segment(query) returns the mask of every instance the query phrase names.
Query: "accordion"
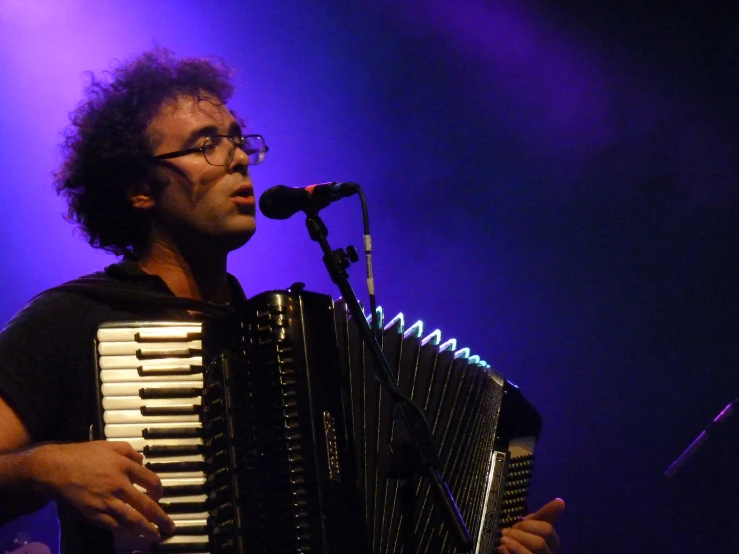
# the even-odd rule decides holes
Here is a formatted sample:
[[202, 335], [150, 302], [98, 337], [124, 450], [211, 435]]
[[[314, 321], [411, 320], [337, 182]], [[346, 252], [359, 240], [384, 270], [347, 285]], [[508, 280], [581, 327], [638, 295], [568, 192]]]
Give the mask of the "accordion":
[[[296, 290], [265, 292], [249, 300], [241, 313], [202, 322], [140, 321], [108, 323], [98, 329], [96, 344], [98, 371], [98, 438], [127, 441], [144, 456], [144, 465], [160, 476], [164, 491], [160, 505], [176, 523], [176, 534], [146, 549], [131, 539], [116, 539], [116, 552], [247, 553], [389, 553], [428, 552], [460, 552], [443, 524], [425, 479], [394, 477], [391, 451], [403, 442], [404, 432], [396, 420], [393, 400], [375, 378], [373, 362], [344, 303], [325, 295]], [[401, 390], [424, 410], [442, 460], [440, 470], [473, 537], [473, 553], [494, 553], [501, 528], [515, 523], [525, 514], [534, 443], [541, 429], [540, 416], [517, 389], [466, 348], [458, 349], [454, 340], [443, 341], [439, 330], [425, 335], [421, 321], [406, 327], [402, 313], [382, 326], [381, 346]]]

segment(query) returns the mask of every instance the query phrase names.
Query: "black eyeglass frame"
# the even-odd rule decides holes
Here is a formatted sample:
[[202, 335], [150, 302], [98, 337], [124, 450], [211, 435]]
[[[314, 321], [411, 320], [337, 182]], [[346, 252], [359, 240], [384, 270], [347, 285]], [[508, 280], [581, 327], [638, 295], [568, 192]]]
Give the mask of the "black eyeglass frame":
[[[205, 144], [200, 147], [171, 152], [150, 157], [155, 160], [161, 160], [172, 159], [194, 153], [202, 153], [207, 163], [214, 166], [228, 166], [233, 160], [235, 154], [236, 148], [243, 148], [247, 143], [247, 139], [252, 138], [258, 138], [264, 146], [264, 149], [259, 157], [259, 161], [252, 163], [250, 160], [250, 164], [257, 165], [261, 163], [269, 149], [263, 136], [258, 134], [240, 135], [232, 135], [216, 134], [205, 137], [204, 142], [205, 143], [212, 138], [217, 137], [226, 138], [230, 140], [233, 146], [229, 158], [225, 164], [213, 164], [207, 157], [205, 153]], [[234, 139], [241, 139], [242, 143], [239, 146]], [[250, 154], [244, 150], [247, 156]]]

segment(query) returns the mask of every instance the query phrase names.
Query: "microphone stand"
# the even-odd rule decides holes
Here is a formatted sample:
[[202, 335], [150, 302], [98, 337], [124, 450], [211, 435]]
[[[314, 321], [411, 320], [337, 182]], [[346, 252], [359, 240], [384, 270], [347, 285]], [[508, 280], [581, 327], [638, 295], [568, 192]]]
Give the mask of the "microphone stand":
[[349, 277], [346, 270], [352, 262], [358, 260], [356, 250], [352, 247], [347, 248], [348, 253], [343, 249], [331, 250], [327, 240], [328, 230], [318, 214], [319, 205], [304, 209], [307, 216], [306, 223], [311, 239], [318, 242], [324, 254], [323, 260], [333, 282], [337, 285], [346, 304], [366, 344], [369, 348], [375, 365], [375, 375], [381, 384], [385, 385], [392, 396], [396, 416], [404, 426], [405, 432], [410, 441], [402, 446], [399, 456], [405, 463], [405, 469], [411, 478], [415, 474], [426, 477], [443, 518], [458, 549], [462, 552], [469, 552], [472, 548], [472, 538], [460, 513], [452, 494], [439, 471], [441, 460], [434, 444], [430, 429], [420, 408], [398, 390], [392, 370], [369, 325], [357, 298], [349, 282]]

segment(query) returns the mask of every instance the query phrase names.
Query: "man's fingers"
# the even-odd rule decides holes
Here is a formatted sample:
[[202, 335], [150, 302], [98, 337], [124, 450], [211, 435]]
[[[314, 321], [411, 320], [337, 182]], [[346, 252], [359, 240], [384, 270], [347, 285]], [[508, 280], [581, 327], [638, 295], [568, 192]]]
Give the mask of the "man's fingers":
[[[148, 495], [131, 486], [120, 498], [127, 503], [137, 511], [150, 522], [158, 527], [162, 534], [173, 534], [175, 530], [175, 524], [159, 505], [159, 504]], [[132, 477], [132, 481], [144, 486], [140, 480], [135, 481]], [[154, 476], [159, 484], [161, 490], [161, 485], [158, 478], [155, 474]], [[139, 468], [145, 472], [152, 473], [144, 468]]]
[[514, 538], [520, 542], [523, 540], [518, 533], [524, 533], [542, 538], [546, 543], [548, 549], [553, 553], [559, 552], [560, 548], [560, 544], [559, 539], [552, 525], [546, 521], [539, 521], [531, 519], [519, 522], [510, 529], [503, 533]]
[[501, 550], [507, 554], [532, 554], [532, 552], [525, 547], [514, 539], [506, 536], [501, 537]]
[[175, 524], [159, 505], [159, 504], [147, 496], [132, 487], [131, 492], [126, 501], [151, 523], [155, 525], [164, 534], [173, 534], [175, 530]]
[[134, 487], [129, 488], [127, 501], [152, 522], [165, 534], [172, 534], [175, 529], [174, 523], [158, 504], [157, 501], [162, 495], [163, 489], [160, 478], [152, 471], [139, 465], [131, 464], [129, 470], [129, 474], [132, 483], [143, 487], [148, 493], [144, 494]]
[[107, 514], [103, 513], [98, 513], [95, 517], [91, 518], [97, 525], [112, 532], [116, 532], [120, 530], [121, 526], [114, 518]]
[[[529, 552], [537, 554], [554, 554], [544, 537], [514, 528], [503, 529], [503, 536], [501, 540], [502, 544], [507, 545], [513, 554], [518, 554], [518, 552]], [[512, 542], [517, 543], [522, 546], [526, 550], [517, 550], [502, 539], [508, 539]]]
[[100, 441], [105, 444], [109, 445], [113, 450], [139, 464], [143, 461], [143, 455], [135, 450], [128, 442], [122, 441]]
[[[125, 490], [121, 499], [136, 511], [146, 522], [149, 527], [156, 526], [157, 530], [155, 540], [159, 539], [159, 533], [166, 534], [173, 534], [175, 530], [175, 524], [157, 503], [163, 493], [162, 483], [156, 473], [140, 465], [142, 456], [127, 443], [121, 443], [126, 446], [121, 448], [120, 453], [130, 458], [133, 462], [126, 469], [132, 484], [138, 485], [147, 491], [145, 495], [133, 486]], [[136, 525], [139, 529], [142, 523], [140, 519], [136, 518]], [[134, 459], [131, 453], [135, 454], [138, 459]]]
[[142, 536], [149, 542], [155, 542], [160, 539], [160, 535], [156, 527], [145, 519], [133, 508], [122, 500], [115, 498], [111, 498], [105, 505], [100, 507], [100, 511], [93, 513], [88, 513], [86, 519], [96, 525], [117, 535], [123, 533], [137, 537]]
[[[141, 513], [140, 509], [128, 504], [127, 502], [121, 499], [113, 499], [110, 504], [110, 511], [119, 524], [134, 536], [141, 536], [145, 539], [152, 542], [156, 542], [161, 539], [161, 535], [157, 526]], [[135, 492], [145, 498], [147, 497], [137, 491]], [[152, 503], [151, 499], [147, 499]]]
[[563, 500], [559, 498], [555, 498], [555, 499], [546, 504], [534, 513], [528, 515], [523, 519], [527, 520], [531, 519], [541, 521], [546, 521], [551, 524], [555, 523], [563, 513], [565, 508], [565, 504]]
[[133, 463], [127, 469], [131, 482], [144, 488], [150, 497], [157, 501], [162, 497], [163, 491], [161, 480], [154, 472], [140, 465]]

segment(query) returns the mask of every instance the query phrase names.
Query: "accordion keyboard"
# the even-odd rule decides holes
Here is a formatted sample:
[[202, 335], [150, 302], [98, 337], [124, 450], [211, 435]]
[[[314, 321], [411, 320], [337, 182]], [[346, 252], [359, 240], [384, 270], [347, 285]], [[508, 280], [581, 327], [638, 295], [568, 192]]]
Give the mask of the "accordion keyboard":
[[[98, 330], [97, 341], [102, 438], [113, 441], [125, 441], [144, 456], [143, 464], [160, 476], [164, 492], [160, 505], [176, 524], [176, 534], [151, 549], [157, 552], [206, 553], [211, 551], [209, 545], [205, 463], [201, 416], [203, 396], [202, 324], [180, 322], [175, 324], [145, 323], [126, 326], [103, 326]], [[138, 552], [143, 547], [134, 540], [117, 537], [115, 545], [116, 552]]]

